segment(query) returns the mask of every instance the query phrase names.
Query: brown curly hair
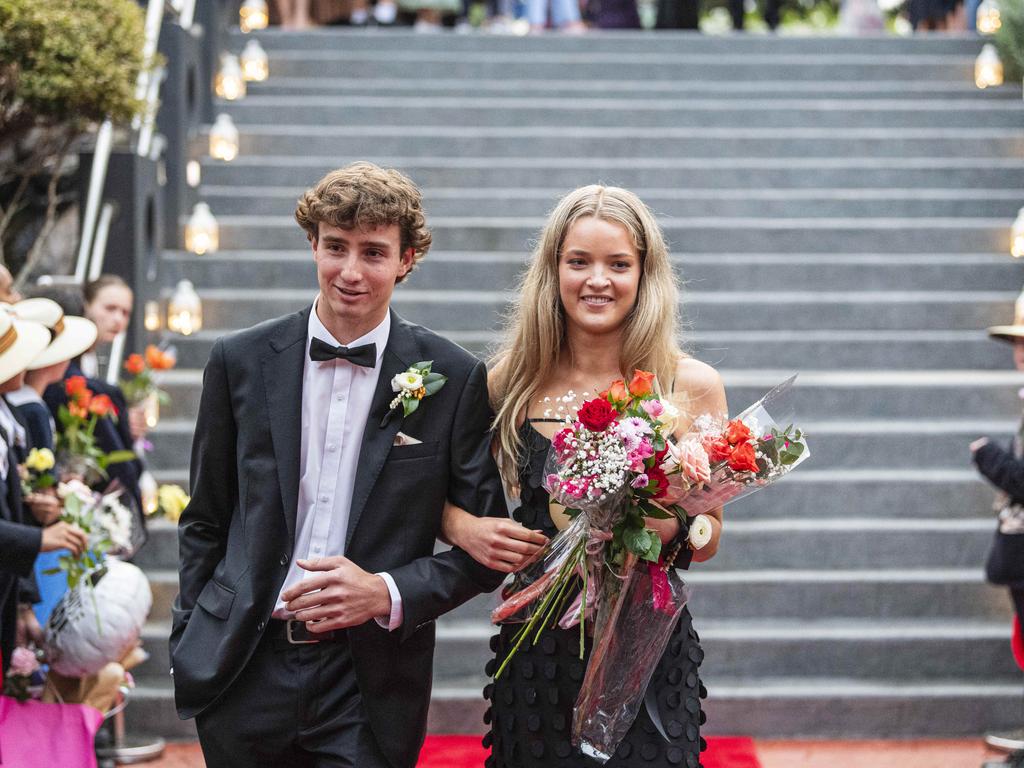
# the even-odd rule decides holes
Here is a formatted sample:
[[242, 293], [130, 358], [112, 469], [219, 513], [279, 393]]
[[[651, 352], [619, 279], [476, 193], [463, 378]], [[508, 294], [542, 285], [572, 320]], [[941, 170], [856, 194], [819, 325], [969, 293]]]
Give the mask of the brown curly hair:
[[403, 253], [409, 248], [413, 249], [413, 269], [426, 254], [433, 240], [422, 208], [422, 193], [411, 179], [395, 169], [384, 169], [363, 160], [330, 172], [299, 198], [295, 212], [295, 219], [306, 232], [310, 242], [318, 237], [318, 224], [323, 222], [345, 229], [371, 229], [394, 224], [399, 225], [401, 249]]

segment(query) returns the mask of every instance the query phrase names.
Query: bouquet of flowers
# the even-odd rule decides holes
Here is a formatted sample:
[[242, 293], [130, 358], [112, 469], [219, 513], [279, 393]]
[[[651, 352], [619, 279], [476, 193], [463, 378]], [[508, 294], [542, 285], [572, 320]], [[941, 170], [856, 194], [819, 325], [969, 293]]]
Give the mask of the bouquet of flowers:
[[52, 488], [57, 483], [52, 471], [56, 463], [53, 452], [48, 448], [34, 448], [30, 451], [24, 464], [18, 466], [22, 490], [24, 496]]
[[109, 418], [116, 421], [118, 417], [111, 398], [104, 394], [95, 394], [89, 389], [85, 377], [74, 376], [66, 379], [65, 386], [68, 402], [59, 408], [58, 417], [61, 427], [56, 436], [57, 453], [61, 460], [61, 473], [85, 479], [98, 480], [106, 478], [106, 468], [111, 464], [136, 459], [135, 453], [129, 451], [105, 452], [97, 445], [95, 431], [98, 421]]
[[2, 689], [3, 695], [12, 697], [19, 701], [26, 701], [30, 699], [38, 699], [42, 693], [43, 673], [40, 663], [41, 652], [31, 648], [20, 646], [13, 649], [10, 665], [5, 674]]
[[144, 355], [136, 353], [130, 355], [123, 365], [129, 377], [121, 380], [120, 385], [129, 406], [143, 405], [146, 423], [149, 428], [156, 428], [160, 415], [160, 408], [170, 405], [170, 398], [167, 392], [157, 386], [154, 375], [155, 371], [165, 371], [174, 368], [176, 364], [176, 351], [172, 348], [164, 350], [150, 344], [146, 349]]
[[580, 659], [584, 658], [587, 621], [594, 618], [594, 644], [574, 715], [573, 740], [586, 754], [606, 762], [635, 718], [648, 683], [686, 601], [686, 587], [662, 557], [660, 537], [646, 526], [649, 519], [677, 518], [687, 531], [691, 548], [702, 546], [711, 538], [711, 521], [701, 513], [767, 485], [790, 471], [809, 454], [801, 431], [790, 426], [780, 430], [763, 406], [789, 388], [792, 378], [730, 422], [701, 416], [684, 440], [672, 442], [680, 413], [674, 405], [656, 394], [653, 374], [637, 370], [629, 383], [619, 379], [596, 398], [583, 403], [576, 415], [553, 438], [545, 469], [544, 485], [553, 499], [564, 505], [572, 522], [518, 572], [492, 615], [493, 623], [522, 623], [509, 652], [496, 673], [498, 678], [524, 642], [537, 642], [546, 628], [580, 626]]
[[175, 524], [180, 518], [181, 514], [190, 502], [190, 497], [181, 487], [175, 484], [165, 484], [159, 486], [156, 493], [156, 502], [155, 509], [149, 513], [151, 517], [162, 517]]

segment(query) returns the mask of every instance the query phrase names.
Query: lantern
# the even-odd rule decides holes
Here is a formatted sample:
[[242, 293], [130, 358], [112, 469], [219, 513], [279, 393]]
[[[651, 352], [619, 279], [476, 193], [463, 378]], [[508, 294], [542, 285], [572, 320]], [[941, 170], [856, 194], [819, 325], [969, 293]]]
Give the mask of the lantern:
[[257, 30], [265, 29], [268, 25], [269, 21], [269, 10], [266, 0], [245, 0], [242, 4], [239, 11], [239, 25], [242, 32], [247, 33]]
[[253, 39], [248, 42], [243, 50], [240, 58], [244, 79], [248, 81], [263, 82], [269, 77], [269, 71], [268, 56], [257, 40]]
[[986, 43], [975, 61], [975, 80], [977, 87], [983, 89], [990, 86], [997, 86], [1003, 84], [1003, 65], [993, 45]]
[[219, 226], [205, 201], [196, 204], [185, 228], [185, 246], [188, 251], [200, 255], [217, 250], [219, 245]]
[[221, 58], [221, 66], [215, 78], [215, 92], [217, 96], [229, 100], [237, 100], [243, 98], [246, 93], [246, 86], [238, 57], [232, 54], [223, 54]]
[[211, 157], [228, 162], [232, 160], [237, 156], [239, 147], [239, 132], [228, 114], [219, 114], [211, 128], [209, 139], [209, 150]]
[[168, 313], [167, 328], [173, 332], [188, 336], [202, 329], [202, 303], [191, 282], [187, 280], [181, 280], [177, 285], [168, 305]]

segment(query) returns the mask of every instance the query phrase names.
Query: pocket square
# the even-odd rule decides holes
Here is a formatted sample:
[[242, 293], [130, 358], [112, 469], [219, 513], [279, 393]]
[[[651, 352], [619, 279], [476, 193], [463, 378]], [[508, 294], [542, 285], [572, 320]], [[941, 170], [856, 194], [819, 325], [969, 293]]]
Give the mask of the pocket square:
[[404, 446], [421, 444], [422, 441], [407, 435], [402, 432], [398, 432], [394, 439], [393, 446]]

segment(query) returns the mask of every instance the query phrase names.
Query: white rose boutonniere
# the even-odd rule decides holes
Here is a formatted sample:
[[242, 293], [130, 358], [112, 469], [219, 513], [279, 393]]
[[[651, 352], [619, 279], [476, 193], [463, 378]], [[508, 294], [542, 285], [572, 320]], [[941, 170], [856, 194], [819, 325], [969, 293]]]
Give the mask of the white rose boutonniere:
[[406, 417], [416, 411], [424, 398], [434, 394], [442, 388], [447, 381], [447, 377], [440, 373], [432, 372], [432, 360], [414, 364], [407, 370], [394, 376], [391, 382], [392, 389], [397, 395], [389, 406], [392, 410], [401, 406]]
[[691, 520], [688, 535], [688, 542], [691, 549], [698, 550], [707, 545], [711, 540], [713, 536], [713, 527], [710, 519], [707, 515], [699, 514]]

